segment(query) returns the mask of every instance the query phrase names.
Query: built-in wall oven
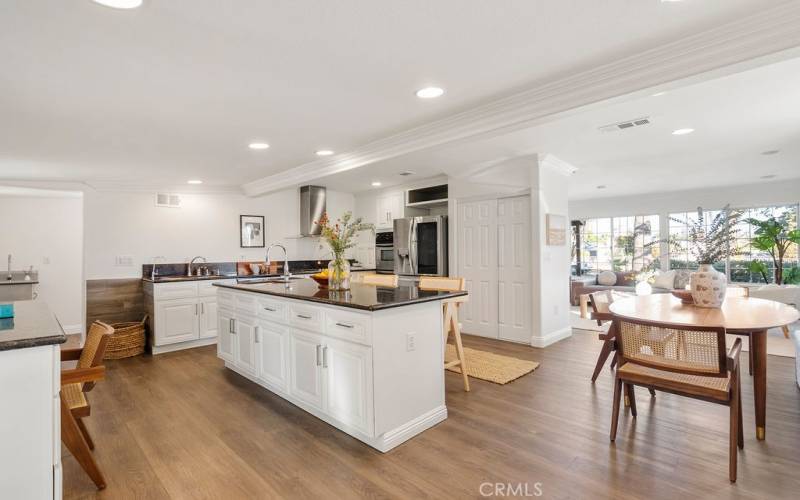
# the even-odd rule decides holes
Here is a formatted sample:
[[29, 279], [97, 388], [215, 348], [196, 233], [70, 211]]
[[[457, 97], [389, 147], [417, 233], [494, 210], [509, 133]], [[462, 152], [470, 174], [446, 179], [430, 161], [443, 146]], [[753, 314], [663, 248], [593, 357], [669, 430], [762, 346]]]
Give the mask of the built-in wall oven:
[[390, 230], [386, 232], [380, 232], [376, 233], [375, 249], [376, 255], [375, 261], [376, 265], [376, 270], [392, 272], [394, 271], [394, 257], [393, 234]]
[[447, 216], [421, 216], [394, 220], [394, 272], [399, 275], [417, 275], [448, 276], [448, 239]]

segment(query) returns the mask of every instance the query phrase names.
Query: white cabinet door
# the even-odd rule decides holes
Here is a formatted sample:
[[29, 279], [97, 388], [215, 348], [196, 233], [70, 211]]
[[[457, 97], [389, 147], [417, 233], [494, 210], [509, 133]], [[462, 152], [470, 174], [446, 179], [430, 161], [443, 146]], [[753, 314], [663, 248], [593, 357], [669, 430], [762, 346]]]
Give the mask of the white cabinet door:
[[323, 365], [326, 381], [326, 413], [342, 423], [357, 429], [371, 436], [373, 427], [372, 408], [372, 372], [371, 348], [353, 343], [326, 338], [323, 350]]
[[205, 297], [200, 299], [199, 332], [199, 338], [212, 338], [218, 336], [218, 307], [216, 297]]
[[458, 275], [464, 277], [466, 289], [469, 293], [469, 301], [462, 305], [459, 316], [465, 333], [494, 338], [498, 338], [498, 308], [497, 229], [497, 200], [493, 199], [459, 204], [457, 212], [457, 263]]
[[402, 191], [389, 193], [377, 198], [376, 203], [376, 227], [381, 228], [393, 228], [393, 219], [402, 218], [404, 215], [404, 194]]
[[258, 321], [256, 336], [257, 376], [271, 386], [281, 391], [287, 391], [287, 345], [289, 333], [288, 327], [265, 321]]
[[256, 375], [255, 339], [256, 331], [256, 320], [245, 316], [237, 315], [234, 324], [234, 354], [236, 366], [244, 372], [251, 375]]
[[376, 198], [376, 227], [380, 228], [384, 228], [391, 227], [390, 219], [389, 217], [390, 213], [390, 209], [388, 205], [388, 198], [384, 196]]
[[499, 199], [497, 207], [497, 236], [498, 252], [497, 256], [498, 272], [498, 337], [502, 339], [529, 344], [531, 340], [531, 265], [530, 248], [531, 244], [530, 223], [530, 196]]
[[324, 401], [323, 394], [322, 371], [322, 336], [295, 329], [291, 329], [289, 337], [290, 341], [290, 394], [299, 400], [322, 411]]
[[156, 315], [155, 342], [157, 346], [198, 339], [199, 335], [198, 321], [199, 307], [196, 297], [186, 299], [177, 299], [158, 301], [156, 305]]
[[218, 339], [217, 344], [218, 356], [222, 359], [229, 362], [234, 362], [234, 347], [233, 320], [232, 316], [227, 310], [221, 309], [218, 314]]

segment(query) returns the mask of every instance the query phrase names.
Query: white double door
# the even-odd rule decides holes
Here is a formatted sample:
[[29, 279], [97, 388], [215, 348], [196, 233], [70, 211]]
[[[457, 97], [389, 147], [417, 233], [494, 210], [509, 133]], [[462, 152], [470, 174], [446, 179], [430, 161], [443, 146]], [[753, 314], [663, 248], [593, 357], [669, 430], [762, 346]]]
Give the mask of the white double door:
[[526, 195], [508, 198], [490, 199], [458, 203], [457, 220], [457, 263], [458, 275], [464, 278], [470, 300], [461, 307], [460, 318], [465, 333], [530, 344], [532, 334], [531, 329], [531, 222], [530, 197]]

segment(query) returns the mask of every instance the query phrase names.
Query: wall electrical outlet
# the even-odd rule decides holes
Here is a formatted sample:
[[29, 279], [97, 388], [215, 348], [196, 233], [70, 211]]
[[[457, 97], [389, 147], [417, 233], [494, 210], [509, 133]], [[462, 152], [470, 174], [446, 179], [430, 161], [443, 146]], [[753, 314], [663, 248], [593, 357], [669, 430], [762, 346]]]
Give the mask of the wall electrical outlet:
[[411, 332], [406, 334], [406, 349], [408, 352], [417, 350], [416, 349], [416, 334], [413, 332]]
[[118, 255], [120, 256], [116, 256], [115, 263], [116, 266], [132, 266], [133, 264], [133, 257], [129, 255]]

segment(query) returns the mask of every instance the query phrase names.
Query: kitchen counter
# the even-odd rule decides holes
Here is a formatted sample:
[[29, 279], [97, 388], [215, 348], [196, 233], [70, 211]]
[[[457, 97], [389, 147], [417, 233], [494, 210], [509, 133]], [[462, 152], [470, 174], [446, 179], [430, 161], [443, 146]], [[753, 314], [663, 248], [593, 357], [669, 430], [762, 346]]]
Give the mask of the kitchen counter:
[[18, 301], [14, 303], [15, 317], [0, 319], [0, 351], [19, 349], [65, 343], [66, 336], [60, 324], [53, 313], [43, 301]]
[[168, 275], [158, 276], [154, 279], [147, 277], [143, 277], [142, 280], [147, 282], [160, 283], [180, 282], [189, 281], [203, 281], [238, 278], [235, 274], [231, 275], [220, 275], [198, 276], [174, 275]]
[[420, 289], [416, 283], [410, 282], [401, 282], [397, 288], [381, 287], [359, 283], [351, 283], [351, 290], [343, 292], [337, 292], [322, 288], [312, 279], [306, 278], [289, 281], [288, 287], [286, 283], [231, 284], [213, 284], [219, 287], [242, 291], [258, 293], [331, 305], [370, 311], [374, 311], [445, 299], [453, 297], [468, 295], [466, 291], [456, 292], [451, 292]]

